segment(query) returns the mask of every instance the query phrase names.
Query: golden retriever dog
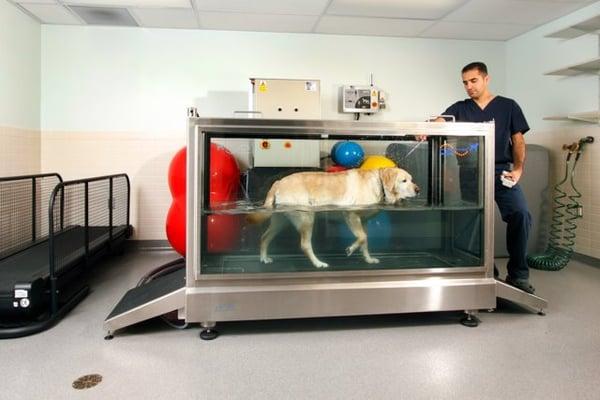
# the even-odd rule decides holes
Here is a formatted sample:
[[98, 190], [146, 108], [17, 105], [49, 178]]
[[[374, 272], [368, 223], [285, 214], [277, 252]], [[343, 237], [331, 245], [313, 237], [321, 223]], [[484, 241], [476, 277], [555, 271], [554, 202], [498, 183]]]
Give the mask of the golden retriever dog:
[[272, 209], [278, 206], [293, 207], [301, 207], [302, 210], [286, 211], [282, 213], [255, 213], [246, 217], [249, 223], [260, 223], [270, 218], [270, 225], [261, 237], [260, 252], [260, 261], [267, 264], [272, 262], [267, 251], [270, 243], [285, 225], [287, 218], [300, 233], [300, 247], [316, 268], [328, 268], [328, 264], [318, 259], [314, 253], [311, 240], [316, 211], [311, 211], [310, 207], [336, 206], [340, 207], [346, 223], [357, 240], [346, 249], [346, 253], [349, 257], [356, 249], [360, 248], [366, 263], [379, 263], [378, 259], [371, 257], [368, 250], [367, 235], [363, 226], [361, 217], [369, 214], [373, 215], [378, 211], [370, 210], [345, 210], [343, 208], [364, 207], [382, 203], [392, 205], [404, 199], [416, 196], [419, 192], [418, 186], [412, 182], [412, 176], [402, 168], [384, 168], [369, 170], [353, 169], [336, 173], [320, 172], [301, 172], [292, 174], [274, 182], [267, 194], [264, 204], [265, 208]]

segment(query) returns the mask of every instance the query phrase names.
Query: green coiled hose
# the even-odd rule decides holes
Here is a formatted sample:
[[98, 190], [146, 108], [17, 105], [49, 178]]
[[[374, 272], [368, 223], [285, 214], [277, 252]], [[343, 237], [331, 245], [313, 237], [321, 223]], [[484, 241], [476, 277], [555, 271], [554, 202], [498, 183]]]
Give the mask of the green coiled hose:
[[[543, 254], [531, 255], [527, 257], [527, 263], [531, 268], [549, 271], [557, 271], [563, 269], [571, 259], [576, 236], [575, 232], [577, 227], [576, 220], [582, 217], [582, 205], [578, 202], [582, 196], [574, 184], [575, 168], [586, 144], [593, 143], [594, 137], [589, 136], [569, 145], [563, 145], [563, 150], [568, 150], [565, 167], [565, 174], [562, 180], [554, 186], [554, 195], [553, 200], [554, 206], [548, 246]], [[571, 194], [568, 195], [563, 186], [569, 180]], [[572, 154], [576, 154], [573, 161], [571, 166]]]

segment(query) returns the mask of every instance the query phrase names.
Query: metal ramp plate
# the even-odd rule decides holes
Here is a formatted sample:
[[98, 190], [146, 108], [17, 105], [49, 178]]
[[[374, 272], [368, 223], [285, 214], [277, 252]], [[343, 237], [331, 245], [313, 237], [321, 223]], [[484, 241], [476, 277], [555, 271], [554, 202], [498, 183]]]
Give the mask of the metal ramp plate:
[[185, 267], [172, 273], [155, 279], [142, 286], [131, 289], [126, 293], [106, 319], [104, 323], [104, 328], [109, 332], [113, 332], [124, 327], [176, 310], [183, 309], [185, 300]]
[[532, 309], [539, 313], [543, 313], [543, 311], [548, 305], [547, 300], [533, 294], [528, 293], [512, 286], [502, 281], [496, 280], [496, 297], [501, 298]]

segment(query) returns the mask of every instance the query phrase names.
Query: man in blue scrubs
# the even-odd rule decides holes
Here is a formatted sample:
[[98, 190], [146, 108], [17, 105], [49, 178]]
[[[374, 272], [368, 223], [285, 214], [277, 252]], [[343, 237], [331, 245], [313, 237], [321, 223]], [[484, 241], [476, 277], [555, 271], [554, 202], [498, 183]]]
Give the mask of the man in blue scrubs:
[[[518, 183], [523, 173], [526, 151], [523, 135], [530, 129], [520, 107], [514, 100], [491, 94], [488, 88], [489, 77], [486, 65], [480, 61], [469, 64], [462, 69], [462, 81], [469, 98], [455, 103], [446, 110], [442, 115], [453, 115], [457, 122], [495, 122], [495, 200], [499, 208], [502, 218], [507, 224], [506, 240], [509, 259], [507, 266], [508, 272], [505, 282], [532, 294], [535, 290], [529, 282], [529, 270], [526, 259], [527, 243], [531, 225], [531, 218], [523, 192]], [[470, 173], [466, 170], [461, 171], [461, 175]], [[494, 266], [495, 277], [498, 272]], [[438, 121], [445, 121], [442, 117]]]

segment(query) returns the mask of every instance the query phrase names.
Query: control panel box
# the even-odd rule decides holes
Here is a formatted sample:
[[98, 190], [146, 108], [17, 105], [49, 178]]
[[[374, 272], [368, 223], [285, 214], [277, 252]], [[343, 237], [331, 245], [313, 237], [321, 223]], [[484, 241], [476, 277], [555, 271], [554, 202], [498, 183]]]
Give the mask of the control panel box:
[[[279, 79], [251, 78], [251, 110], [259, 112], [259, 117], [266, 119], [321, 119], [320, 89], [320, 81], [308, 79]], [[253, 147], [253, 167], [319, 167], [320, 159], [319, 142], [310, 140], [255, 139]]]
[[320, 84], [320, 80], [250, 78], [251, 88], [251, 109], [260, 113], [260, 117], [267, 119], [321, 119]]
[[320, 165], [319, 140], [263, 139], [254, 139], [253, 154], [253, 167], [314, 167], [318, 168]]
[[378, 112], [385, 107], [385, 104], [382, 92], [377, 87], [371, 86], [344, 86], [341, 88], [340, 103], [340, 112], [345, 113], [374, 113]]

